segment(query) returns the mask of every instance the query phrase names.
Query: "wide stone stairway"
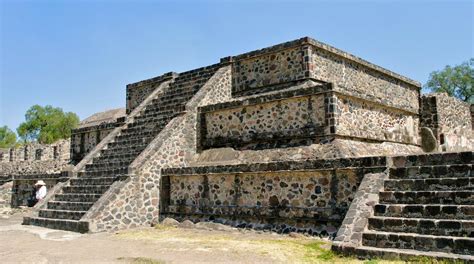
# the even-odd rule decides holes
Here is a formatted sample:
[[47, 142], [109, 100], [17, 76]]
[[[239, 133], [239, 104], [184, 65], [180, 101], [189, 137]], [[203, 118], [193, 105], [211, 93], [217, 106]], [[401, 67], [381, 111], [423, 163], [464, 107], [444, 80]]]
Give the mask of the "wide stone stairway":
[[37, 217], [28, 217], [24, 218], [24, 224], [36, 225], [50, 228], [84, 232], [88, 232], [88, 223], [84, 221], [79, 221], [99, 198], [104, 194], [115, 181], [122, 180], [127, 177], [128, 167], [134, 160], [173, 118], [183, 113], [186, 104], [218, 69], [218, 64], [208, 67], [182, 73], [176, 78], [164, 92], [154, 99], [135, 117], [133, 122], [127, 125], [112, 142], [108, 143], [106, 147], [100, 151], [100, 155], [94, 158], [92, 163], [86, 165], [84, 171], [79, 172], [77, 178], [72, 178], [67, 186], [63, 187], [60, 193], [56, 194], [47, 204], [47, 208], [40, 210]]
[[374, 206], [374, 215], [368, 219], [368, 229], [363, 233], [362, 246], [357, 254], [381, 257], [388, 255], [398, 257], [419, 255], [419, 254], [445, 258], [456, 258], [465, 260], [474, 261], [474, 180], [472, 168], [473, 152], [463, 152], [461, 153], [452, 153], [399, 157], [395, 157], [393, 166], [390, 170], [389, 179], [384, 181], [384, 189], [379, 195], [379, 203]]

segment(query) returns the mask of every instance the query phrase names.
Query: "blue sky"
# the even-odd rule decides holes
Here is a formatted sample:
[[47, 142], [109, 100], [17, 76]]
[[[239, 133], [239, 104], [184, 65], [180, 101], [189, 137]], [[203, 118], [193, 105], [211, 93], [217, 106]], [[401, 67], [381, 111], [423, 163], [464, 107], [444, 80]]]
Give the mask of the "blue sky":
[[474, 6], [473, 1], [221, 1], [113, 1], [109, 0], [83, 1], [19, 1], [0, 0], [0, 125], [6, 125], [15, 130], [24, 119], [24, 114], [29, 107], [35, 104], [44, 105], [48, 104], [75, 112], [83, 119], [96, 112], [125, 106], [125, 85], [171, 71], [179, 72], [218, 62], [221, 57], [230, 56], [305, 36], [309, 36], [361, 57], [369, 61], [421, 82], [426, 82], [430, 72], [448, 65], [458, 64], [473, 57]]

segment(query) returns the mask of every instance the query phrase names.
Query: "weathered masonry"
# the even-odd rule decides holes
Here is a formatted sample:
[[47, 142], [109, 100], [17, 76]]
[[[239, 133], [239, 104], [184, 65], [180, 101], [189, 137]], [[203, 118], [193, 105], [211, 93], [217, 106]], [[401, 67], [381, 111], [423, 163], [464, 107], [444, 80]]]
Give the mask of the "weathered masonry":
[[[421, 96], [419, 83], [310, 38], [304, 38], [235, 56], [223, 58], [216, 64], [180, 73], [169, 72], [160, 76], [127, 85], [125, 116], [93, 129], [78, 130], [72, 144], [73, 156], [78, 154], [75, 167], [69, 171], [65, 181], [58, 183], [45, 201], [36, 206], [36, 214], [23, 220], [27, 224], [84, 232], [122, 229], [157, 223], [161, 217], [170, 216], [180, 220], [215, 221], [235, 226], [284, 232], [301, 232], [335, 239], [334, 249], [350, 254], [405, 257], [419, 254], [430, 255], [430, 250], [441, 257], [472, 260], [474, 216], [472, 170], [473, 137], [470, 106], [442, 94]], [[407, 224], [411, 223], [410, 234], [402, 233]], [[428, 223], [435, 228], [428, 229], [421, 223]], [[453, 213], [444, 212], [444, 205]]]
[[72, 163], [77, 164], [81, 160], [103, 139], [115, 128], [123, 124], [126, 115], [124, 108], [120, 108], [98, 113], [91, 116], [80, 122], [79, 127], [76, 129], [72, 130], [71, 137], [71, 159]]

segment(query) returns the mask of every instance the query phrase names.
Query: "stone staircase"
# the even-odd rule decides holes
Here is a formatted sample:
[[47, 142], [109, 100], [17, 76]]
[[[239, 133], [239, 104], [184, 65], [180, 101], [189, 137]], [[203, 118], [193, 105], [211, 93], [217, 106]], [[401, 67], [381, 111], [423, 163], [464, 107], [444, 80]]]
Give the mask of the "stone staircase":
[[220, 65], [214, 65], [209, 67], [198, 69], [180, 74], [161, 95], [151, 101], [129, 125], [124, 129], [101, 151], [99, 156], [95, 157], [91, 163], [86, 165], [84, 170], [79, 172], [77, 178], [72, 178], [67, 186], [62, 187], [62, 191], [49, 200], [45, 209], [40, 210], [37, 217], [28, 217], [24, 218], [24, 224], [36, 225], [50, 228], [83, 232], [88, 232], [88, 223], [80, 220], [93, 205], [109, 188], [116, 181], [126, 179], [129, 166], [133, 161], [162, 130], [170, 120], [184, 112], [186, 104], [218, 69]]
[[368, 227], [362, 237], [362, 247], [358, 248], [357, 254], [372, 257], [384, 257], [388, 256], [405, 257], [421, 255], [442, 258], [466, 260], [474, 262], [474, 174], [472, 170], [473, 156], [472, 152], [439, 154], [399, 157], [394, 158], [394, 167], [390, 169], [389, 179], [384, 181], [384, 189], [379, 195], [379, 203], [374, 206], [374, 215], [368, 219]]

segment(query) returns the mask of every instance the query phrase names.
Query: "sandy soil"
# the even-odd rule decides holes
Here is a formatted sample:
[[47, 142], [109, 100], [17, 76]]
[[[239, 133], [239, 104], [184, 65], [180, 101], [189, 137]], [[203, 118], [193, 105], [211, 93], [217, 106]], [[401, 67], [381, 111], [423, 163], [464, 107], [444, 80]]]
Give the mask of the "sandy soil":
[[300, 236], [293, 237], [286, 235], [234, 229], [223, 231], [178, 228], [161, 226], [154, 228], [144, 228], [113, 233], [81, 234], [71, 232], [54, 230], [38, 227], [21, 225], [22, 214], [15, 214], [9, 217], [4, 216], [0, 218], [0, 263], [7, 263], [349, 263], [364, 263], [353, 259], [342, 259], [333, 256], [329, 250], [330, 244], [322, 240]]

